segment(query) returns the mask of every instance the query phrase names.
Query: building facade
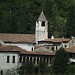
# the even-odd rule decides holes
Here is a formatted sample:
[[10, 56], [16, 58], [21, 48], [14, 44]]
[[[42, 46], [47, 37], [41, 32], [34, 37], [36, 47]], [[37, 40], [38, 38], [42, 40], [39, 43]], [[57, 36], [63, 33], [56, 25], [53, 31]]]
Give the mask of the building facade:
[[66, 51], [69, 52], [71, 58], [70, 60], [71, 62], [75, 62], [75, 37], [71, 37], [70, 39], [66, 38], [54, 38], [53, 34], [51, 38], [48, 38], [48, 22], [43, 12], [42, 11], [39, 17], [36, 22], [35, 33], [36, 34], [12, 34], [0, 33], [0, 75], [5, 75], [5, 72], [10, 69], [14, 69], [12, 68], [16, 69], [20, 67], [22, 63], [28, 61], [26, 60], [31, 61], [35, 62], [34, 63], [34, 64], [38, 64], [40, 61], [44, 60], [49, 64], [51, 64], [51, 61], [54, 56], [55, 56], [55, 52], [61, 48], [61, 47], [65, 48]]

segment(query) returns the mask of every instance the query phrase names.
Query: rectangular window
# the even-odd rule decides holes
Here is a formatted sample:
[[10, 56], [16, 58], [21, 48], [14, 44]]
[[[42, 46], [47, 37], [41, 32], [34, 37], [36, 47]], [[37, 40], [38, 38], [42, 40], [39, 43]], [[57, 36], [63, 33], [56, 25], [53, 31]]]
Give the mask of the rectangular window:
[[22, 60], [22, 57], [20, 56], [19, 61], [21, 64]]
[[13, 63], [15, 63], [15, 56], [13, 56], [12, 64]]
[[54, 51], [54, 47], [52, 47], [52, 51]]
[[9, 63], [9, 56], [7, 56], [7, 63]]
[[3, 75], [3, 71], [2, 69], [0, 75]]
[[42, 24], [42, 26], [45, 26], [45, 21], [43, 21]]

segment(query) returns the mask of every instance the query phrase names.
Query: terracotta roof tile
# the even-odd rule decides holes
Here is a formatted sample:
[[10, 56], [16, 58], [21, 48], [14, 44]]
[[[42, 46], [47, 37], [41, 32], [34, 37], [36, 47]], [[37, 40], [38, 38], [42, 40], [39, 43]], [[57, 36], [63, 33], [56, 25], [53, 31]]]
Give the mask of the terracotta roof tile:
[[25, 52], [21, 52], [21, 54], [26, 54], [37, 55], [55, 55], [55, 53], [53, 52], [46, 52], [48, 51], [40, 52], [32, 51], [29, 51]]
[[53, 38], [55, 39], [50, 39], [42, 40], [42, 42], [67, 42], [71, 40], [67, 38]]
[[4, 46], [0, 46], [0, 52], [17, 52], [15, 51], [19, 52], [22, 51], [27, 52], [27, 51], [19, 47], [15, 46], [10, 46], [12, 45], [6, 46], [8, 45], [2, 45]]
[[39, 52], [31, 51], [27, 51], [24, 49], [20, 48], [16, 46], [0, 46], [0, 52], [20, 52], [18, 53], [23, 54], [30, 55], [28, 54], [33, 55], [55, 55], [55, 53], [51, 52], [46, 52], [48, 51], [43, 52]]
[[17, 42], [26, 43], [24, 42], [30, 43], [35, 42], [35, 35], [33, 34], [12, 34], [0, 33], [0, 39], [5, 42]]
[[65, 51], [72, 53], [75, 53], [75, 46], [73, 46], [69, 48], [65, 48]]

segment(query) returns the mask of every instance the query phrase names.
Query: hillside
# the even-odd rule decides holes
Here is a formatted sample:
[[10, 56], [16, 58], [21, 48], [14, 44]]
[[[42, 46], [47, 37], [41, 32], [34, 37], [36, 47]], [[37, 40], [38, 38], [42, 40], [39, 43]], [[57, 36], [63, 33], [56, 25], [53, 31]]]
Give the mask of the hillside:
[[[71, 9], [72, 9], [72, 6], [75, 5], [74, 0], [62, 0], [62, 1], [61, 0], [0, 0], [0, 33], [27, 33], [28, 34], [29, 33], [29, 34], [35, 33], [35, 23], [36, 23], [36, 21], [42, 10], [43, 10], [45, 15], [46, 15], [46, 17], [48, 19], [48, 22], [49, 22], [48, 30], [49, 32], [48, 33], [49, 33], [49, 38], [53, 34], [55, 37], [62, 37], [65, 36], [65, 37], [70, 37], [71, 35], [70, 34], [72, 34], [73, 35], [71, 32], [70, 34], [66, 35], [68, 32], [67, 32], [68, 29], [67, 29], [67, 25], [73, 19], [74, 20], [75, 19], [75, 16], [73, 15], [71, 16], [71, 14], [73, 14], [75, 11], [74, 11], [70, 13], [70, 11], [72, 11]], [[73, 25], [74, 27], [70, 31], [72, 30], [75, 33], [74, 31], [74, 28], [75, 26], [74, 25], [75, 25], [75, 22], [74, 21], [72, 23], [70, 23], [70, 25], [73, 23]], [[74, 10], [75, 10], [75, 8], [74, 8], [75, 6], [74, 7], [73, 6]], [[72, 16], [74, 17], [72, 18]], [[71, 17], [71, 20], [70, 17]], [[70, 36], [67, 35], [70, 35]], [[70, 16], [69, 16], [70, 15]], [[66, 34], [65, 33], [66, 33]]]

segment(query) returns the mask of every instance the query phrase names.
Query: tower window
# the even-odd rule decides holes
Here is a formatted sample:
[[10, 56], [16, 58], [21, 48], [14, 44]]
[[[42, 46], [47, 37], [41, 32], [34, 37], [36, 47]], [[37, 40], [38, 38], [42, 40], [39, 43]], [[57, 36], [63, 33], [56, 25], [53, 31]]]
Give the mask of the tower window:
[[43, 26], [45, 26], [45, 22], [43, 20], [42, 25]]

